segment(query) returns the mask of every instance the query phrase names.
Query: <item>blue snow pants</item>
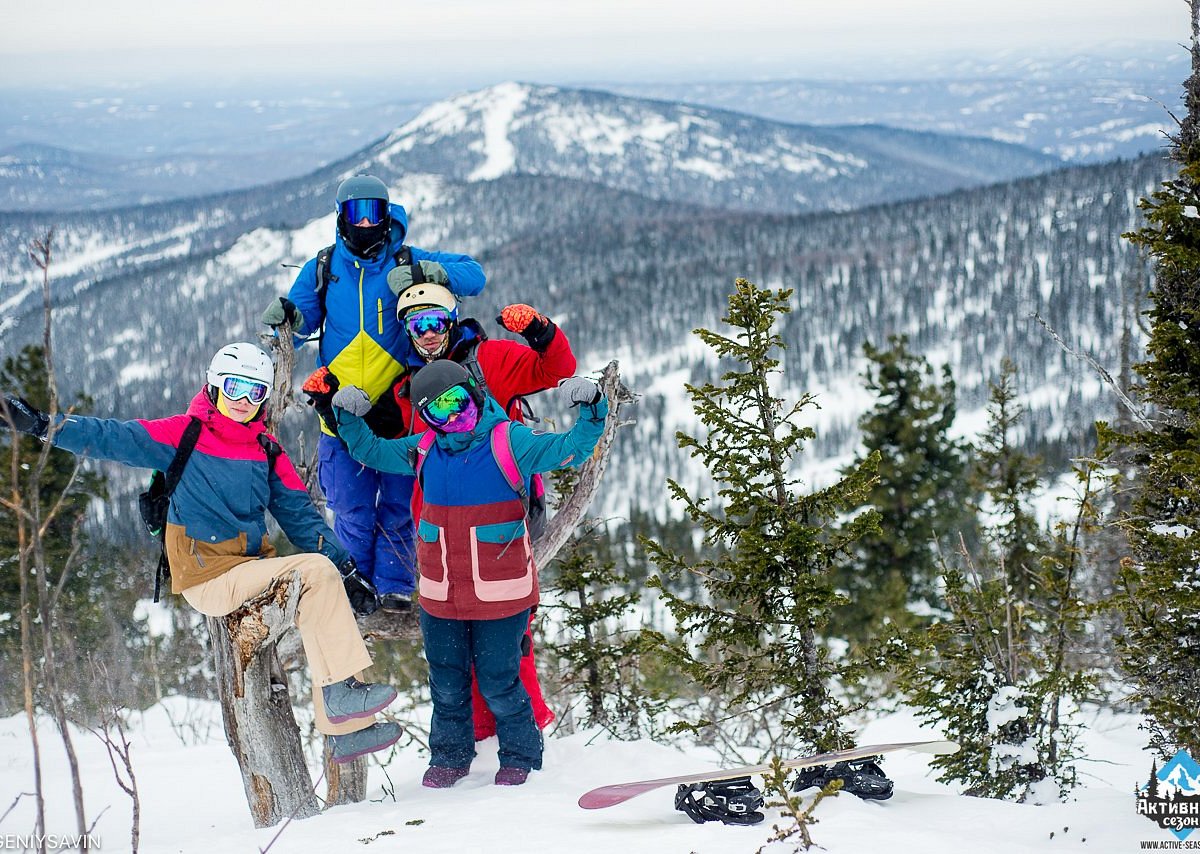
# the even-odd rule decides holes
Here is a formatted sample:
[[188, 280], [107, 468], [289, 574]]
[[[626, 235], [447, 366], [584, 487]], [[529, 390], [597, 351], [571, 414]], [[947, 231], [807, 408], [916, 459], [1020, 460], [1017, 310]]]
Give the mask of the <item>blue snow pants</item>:
[[458, 768], [469, 767], [475, 754], [471, 682], [473, 666], [480, 691], [495, 716], [501, 766], [540, 770], [543, 750], [542, 737], [534, 719], [529, 695], [520, 681], [521, 639], [527, 628], [530, 611], [526, 609], [513, 616], [494, 620], [456, 620], [433, 617], [420, 608], [420, 621], [424, 642], [424, 653], [429, 665], [433, 713], [430, 737], [430, 764]]
[[380, 595], [391, 593], [412, 594], [415, 586], [415, 531], [411, 513], [411, 501], [415, 481], [413, 477], [379, 472], [354, 460], [338, 438], [321, 434], [318, 450], [318, 481], [335, 516], [333, 528], [340, 542], [353, 556], [360, 572], [374, 583]]

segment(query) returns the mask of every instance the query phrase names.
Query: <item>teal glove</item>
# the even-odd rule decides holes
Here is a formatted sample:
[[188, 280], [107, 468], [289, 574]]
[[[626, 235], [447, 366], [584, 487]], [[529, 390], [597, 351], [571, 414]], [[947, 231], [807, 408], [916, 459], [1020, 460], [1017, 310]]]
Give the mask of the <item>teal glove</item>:
[[[410, 265], [400, 265], [390, 271], [387, 277], [387, 282], [391, 291], [397, 296], [413, 284], [413, 271]], [[445, 286], [449, 285], [449, 279], [444, 267], [438, 262], [423, 259], [419, 264], [425, 281]]]
[[269, 304], [262, 314], [261, 319], [262, 323], [272, 328], [277, 327], [285, 322], [294, 327], [298, 326], [299, 314], [295, 305], [285, 297], [280, 297]]

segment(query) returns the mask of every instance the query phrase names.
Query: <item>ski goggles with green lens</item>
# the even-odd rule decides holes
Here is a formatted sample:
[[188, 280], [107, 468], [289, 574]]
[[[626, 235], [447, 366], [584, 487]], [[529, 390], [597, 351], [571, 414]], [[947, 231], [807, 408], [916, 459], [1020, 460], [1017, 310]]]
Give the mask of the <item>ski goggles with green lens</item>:
[[269, 392], [269, 386], [262, 382], [237, 376], [226, 376], [223, 381], [221, 391], [227, 400], [247, 399], [251, 404], [260, 404], [265, 400]]
[[344, 221], [353, 225], [360, 225], [365, 218], [367, 226], [374, 226], [383, 222], [388, 212], [388, 202], [382, 199], [372, 198], [351, 199], [341, 203], [340, 212]]
[[473, 421], [468, 429], [474, 426], [474, 419], [469, 417], [473, 414], [477, 415], [478, 409], [468, 389], [460, 384], [446, 390], [440, 395], [424, 405], [421, 410], [424, 420], [433, 427], [444, 428], [455, 416], [464, 416], [466, 420]]
[[455, 321], [455, 314], [446, 308], [434, 306], [412, 309], [404, 317], [404, 325], [409, 335], [413, 338], [419, 338], [427, 333], [443, 334], [449, 331]]

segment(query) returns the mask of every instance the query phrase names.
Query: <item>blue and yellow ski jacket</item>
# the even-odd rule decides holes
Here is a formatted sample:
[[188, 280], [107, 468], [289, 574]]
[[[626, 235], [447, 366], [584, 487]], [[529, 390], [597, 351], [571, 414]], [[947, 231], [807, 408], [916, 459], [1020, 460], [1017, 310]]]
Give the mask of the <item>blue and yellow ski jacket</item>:
[[[297, 344], [324, 326], [317, 361], [331, 370], [343, 385], [358, 385], [374, 400], [388, 389], [407, 361], [413, 345], [396, 317], [397, 298], [386, 282], [387, 275], [396, 265], [395, 256], [404, 243], [408, 225], [406, 211], [399, 204], [390, 204], [392, 227], [388, 246], [373, 259], [362, 259], [351, 252], [338, 233], [330, 261], [329, 278], [324, 300], [317, 291], [317, 258], [310, 259], [303, 267], [287, 296], [304, 318], [297, 331]], [[439, 263], [446, 269], [450, 290], [458, 297], [478, 295], [487, 283], [481, 265], [468, 255], [427, 251], [410, 246], [413, 263], [428, 259]]]

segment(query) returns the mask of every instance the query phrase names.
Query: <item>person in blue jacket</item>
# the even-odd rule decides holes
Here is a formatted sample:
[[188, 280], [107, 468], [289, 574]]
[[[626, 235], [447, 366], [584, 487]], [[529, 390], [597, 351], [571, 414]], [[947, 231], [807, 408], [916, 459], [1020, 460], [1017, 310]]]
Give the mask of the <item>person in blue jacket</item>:
[[[443, 285], [458, 297], [477, 295], [485, 288], [485, 276], [480, 264], [467, 255], [424, 250], [404, 245], [409, 222], [404, 207], [390, 202], [387, 187], [377, 177], [361, 174], [343, 180], [336, 193], [337, 235], [328, 260], [328, 276], [318, 276], [319, 256], [306, 262], [286, 297], [275, 298], [263, 313], [262, 322], [273, 327], [289, 321], [300, 345], [319, 332], [317, 366], [325, 366], [345, 384], [362, 388], [374, 402], [387, 391], [412, 357], [412, 342], [396, 316], [397, 295], [415, 282], [428, 281]], [[410, 506], [414, 482], [411, 477], [378, 472], [352, 459], [341, 441], [322, 423], [318, 452], [318, 481], [335, 516], [334, 531], [356, 560], [361, 573], [375, 584], [385, 611], [408, 611], [415, 582], [413, 566], [413, 529]]]
[[[401, 736], [400, 726], [374, 717], [397, 697], [392, 686], [362, 683], [357, 676], [373, 663], [355, 621], [354, 609], [365, 612], [374, 608], [375, 593], [356, 571], [353, 559], [337, 541], [308, 496], [307, 490], [285, 453], [265, 430], [263, 418], [274, 376], [271, 358], [253, 343], [239, 342], [222, 347], [209, 363], [205, 384], [184, 413], [160, 419], [125, 421], [60, 413], [54, 421], [23, 399], [10, 394], [0, 395], [0, 427], [10, 426], [80, 456], [114, 461], [138, 468], [168, 469], [192, 423], [199, 424], [194, 446], [170, 500], [164, 534], [173, 590], [203, 615], [224, 617], [264, 590], [278, 577], [295, 572], [303, 581], [295, 619], [312, 675], [316, 729], [330, 737], [334, 762], [342, 763], [392, 745]], [[271, 514], [300, 553], [279, 557], [269, 538], [265, 513]]]
[[[521, 423], [510, 422], [496, 400], [485, 394], [462, 364], [440, 359], [419, 370], [411, 386], [412, 404], [434, 433], [389, 440], [378, 438], [362, 419], [372, 404], [362, 389], [342, 387], [332, 399], [338, 429], [355, 459], [381, 471], [420, 476], [424, 496], [418, 519], [419, 616], [429, 668], [433, 713], [430, 740], [430, 763], [422, 782], [429, 788], [448, 788], [467, 775], [474, 755], [471, 678], [473, 670], [481, 693], [495, 716], [501, 766], [495, 778], [496, 785], [521, 785], [542, 763], [542, 739], [520, 676], [521, 640], [539, 593], [524, 503], [512, 485], [533, 474], [582, 464], [591, 455], [603, 432], [608, 404], [594, 381], [580, 377], [564, 379], [558, 390], [581, 411], [572, 430], [562, 434], [536, 433]], [[493, 431], [504, 425], [517, 471], [506, 473], [493, 451]]]

